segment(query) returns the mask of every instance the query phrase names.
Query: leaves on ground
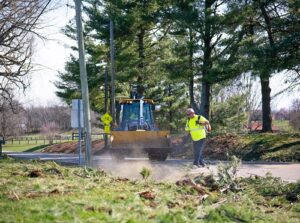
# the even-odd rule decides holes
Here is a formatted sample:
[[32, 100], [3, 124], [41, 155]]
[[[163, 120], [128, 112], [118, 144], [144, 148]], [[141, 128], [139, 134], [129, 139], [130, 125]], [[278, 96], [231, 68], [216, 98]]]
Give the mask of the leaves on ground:
[[139, 195], [141, 197], [145, 199], [152, 200], [154, 200], [156, 196], [153, 192], [149, 191], [142, 191], [144, 192], [140, 192]]
[[[269, 175], [265, 177], [253, 177], [242, 179], [232, 176], [220, 182], [218, 176], [200, 175], [194, 178], [187, 178], [179, 180], [175, 183], [169, 183], [139, 180], [133, 180], [112, 177], [100, 169], [70, 167], [61, 166], [53, 162], [21, 161], [9, 159], [0, 161], [0, 200], [0, 222], [39, 222], [41, 218], [45, 222], [195, 222], [199, 221], [204, 222], [296, 222], [300, 217], [300, 203], [299, 199], [300, 183], [287, 183]], [[233, 183], [242, 189], [237, 190], [227, 186]], [[29, 174], [37, 175], [39, 177], [29, 177]], [[226, 193], [221, 191], [226, 188]], [[231, 167], [235, 165], [233, 161]]]

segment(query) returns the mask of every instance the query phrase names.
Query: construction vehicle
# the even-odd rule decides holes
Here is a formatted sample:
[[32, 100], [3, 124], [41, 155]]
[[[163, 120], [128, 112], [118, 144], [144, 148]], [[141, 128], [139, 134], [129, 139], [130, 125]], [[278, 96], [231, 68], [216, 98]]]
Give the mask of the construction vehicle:
[[127, 157], [139, 156], [143, 154], [148, 154], [148, 158], [152, 161], [165, 161], [168, 155], [171, 151], [169, 136], [170, 132], [168, 131], [160, 131], [156, 126], [154, 121], [153, 110], [155, 110], [155, 106], [153, 100], [149, 99], [145, 99], [141, 96], [138, 95], [134, 88], [131, 93], [131, 97], [127, 99], [121, 99], [119, 103], [121, 107], [119, 124], [111, 133], [111, 146], [110, 150], [113, 157], [120, 159]]

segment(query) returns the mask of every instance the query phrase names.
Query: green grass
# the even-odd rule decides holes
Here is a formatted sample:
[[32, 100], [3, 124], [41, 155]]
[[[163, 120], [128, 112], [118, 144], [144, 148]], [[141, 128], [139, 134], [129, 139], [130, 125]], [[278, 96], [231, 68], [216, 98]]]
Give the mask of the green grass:
[[300, 162], [300, 134], [298, 133], [291, 134], [291, 133], [280, 134], [276, 133], [268, 133], [262, 134], [252, 134], [244, 135], [239, 137], [240, 145], [232, 152], [239, 155], [238, 156], [244, 160], [256, 160], [275, 161], [279, 161]]
[[6, 143], [3, 147], [3, 151], [23, 152], [27, 151], [29, 152], [30, 150], [31, 152], [36, 151], [45, 147], [49, 145], [50, 144], [45, 144], [41, 141], [38, 141], [38, 143], [36, 143], [32, 141], [28, 143], [25, 141], [21, 141], [19, 145], [19, 142], [14, 142], [13, 144], [9, 143]]
[[[30, 135], [26, 135], [20, 136], [15, 139], [10, 139], [6, 140], [6, 144], [4, 145], [3, 146], [3, 151], [24, 152], [32, 152], [40, 150], [50, 145], [49, 139], [45, 138], [48, 137], [42, 134], [28, 134]], [[57, 144], [67, 142], [73, 142], [70, 140], [64, 140], [57, 139], [52, 141], [54, 142], [52, 143]], [[95, 140], [103, 139], [103, 135], [92, 135], [92, 139]], [[71, 131], [66, 132], [62, 133], [62, 135], [68, 135], [71, 139]], [[74, 140], [77, 141], [77, 139]]]
[[[37, 141], [14, 141], [12, 144], [11, 141], [7, 141], [5, 145], [3, 145], [3, 151], [23, 152], [32, 152], [40, 150], [48, 146], [49, 146], [49, 140], [46, 140], [45, 142], [42, 140], [38, 140], [40, 141], [35, 142]], [[56, 144], [65, 142], [69, 142], [71, 141], [63, 140], [54, 140], [54, 144]]]
[[273, 120], [272, 123], [273, 125], [278, 127], [280, 131], [287, 132], [295, 132], [295, 128], [294, 130], [293, 126], [290, 125], [289, 120]]
[[[218, 188], [212, 188], [206, 179], [199, 175], [195, 182], [204, 182], [197, 185], [209, 196], [204, 202], [200, 200], [201, 194], [189, 185], [183, 185], [172, 183], [157, 182], [150, 180], [131, 180], [111, 177], [101, 170], [61, 166], [53, 162], [21, 161], [10, 159], [2, 159], [0, 163], [0, 222], [138, 222], [297, 222], [300, 218], [300, 207], [299, 200], [300, 184], [287, 184], [274, 177], [238, 179], [234, 182], [239, 185], [240, 190], [229, 190], [225, 193], [221, 193]], [[146, 191], [152, 195], [151, 199], [142, 197], [140, 193]], [[295, 193], [293, 201], [286, 199], [289, 193]]]
[[[229, 157], [234, 155], [243, 160], [248, 161], [265, 161], [288, 162], [300, 162], [300, 133], [262, 133], [240, 134], [233, 134], [227, 133], [223, 134], [213, 135], [209, 134], [204, 150], [204, 156], [206, 159], [217, 160], [228, 160]], [[190, 141], [186, 146], [186, 151], [176, 157], [181, 157], [193, 159], [193, 146]]]

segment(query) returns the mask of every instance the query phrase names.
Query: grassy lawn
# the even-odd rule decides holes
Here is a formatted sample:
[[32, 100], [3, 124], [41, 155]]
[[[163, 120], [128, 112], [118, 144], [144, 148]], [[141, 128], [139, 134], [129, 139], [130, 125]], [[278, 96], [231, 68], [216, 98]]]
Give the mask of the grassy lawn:
[[[3, 151], [24, 152], [32, 152], [40, 150], [48, 146], [49, 146], [49, 142], [47, 139], [44, 143], [43, 139], [38, 141], [16, 141], [12, 143], [11, 141], [7, 141], [5, 145], [3, 145]], [[54, 144], [62, 143], [66, 142], [70, 142], [71, 141], [63, 140], [54, 140]]]
[[12, 143], [6, 143], [3, 147], [3, 151], [9, 151], [18, 152], [31, 151], [33, 152], [43, 148], [49, 145], [42, 142], [34, 143], [36, 142], [30, 142], [29, 145], [26, 141], [22, 141], [19, 145], [19, 143], [10, 144]]
[[[232, 134], [229, 133], [225, 134], [217, 134], [213, 135], [209, 134], [206, 143], [204, 150], [204, 156], [206, 159], [217, 160], [228, 160], [229, 157], [234, 155], [245, 161], [268, 161], [291, 162], [300, 162], [300, 133], [264, 133], [242, 134]], [[185, 150], [181, 153], [173, 157], [184, 158], [193, 159], [193, 146], [190, 140], [185, 146]], [[173, 141], [177, 143], [182, 141], [178, 136], [177, 142], [173, 138]]]
[[294, 130], [293, 126], [290, 125], [289, 120], [274, 120], [273, 119], [272, 124], [280, 129], [280, 131], [289, 132], [295, 132], [295, 128]]
[[[0, 175], [0, 222], [133, 222], [248, 222], [299, 222], [300, 216], [300, 184], [287, 184], [276, 178], [269, 177], [263, 178], [258, 177], [245, 179], [229, 178], [225, 171], [220, 171], [220, 177], [217, 182], [212, 176], [197, 176], [196, 178], [183, 180], [176, 183], [155, 182], [150, 179], [132, 181], [127, 179], [111, 177], [101, 170], [70, 167], [63, 167], [53, 162], [19, 161], [12, 159], [2, 159], [0, 163], [1, 170]], [[228, 188], [224, 193], [222, 188]]]
[[[40, 150], [50, 145], [49, 139], [46, 139], [47, 136], [40, 134], [32, 134], [28, 135], [25, 135], [17, 137], [12, 140], [11, 138], [6, 140], [6, 144], [4, 145], [3, 146], [3, 151], [24, 152], [32, 152]], [[63, 139], [57, 139], [53, 140], [53, 144], [57, 144], [67, 142], [72, 142], [71, 139], [71, 132], [72, 131], [63, 133], [63, 136], [68, 136], [68, 138], [64, 137], [61, 138]], [[103, 139], [103, 135], [92, 135], [92, 139], [95, 140]], [[76, 137], [73, 142], [77, 142], [77, 138]]]
[[234, 152], [240, 155], [238, 156], [245, 160], [258, 160], [275, 161], [279, 161], [300, 162], [300, 133], [292, 133], [278, 134], [266, 133], [264, 134], [252, 134], [244, 135], [239, 138], [240, 146]]

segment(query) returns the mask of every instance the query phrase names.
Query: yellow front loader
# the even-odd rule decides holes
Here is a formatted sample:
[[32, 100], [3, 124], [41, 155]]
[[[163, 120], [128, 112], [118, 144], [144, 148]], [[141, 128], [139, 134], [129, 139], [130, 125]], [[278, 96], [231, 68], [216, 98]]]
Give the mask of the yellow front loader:
[[162, 161], [166, 160], [168, 155], [171, 151], [169, 136], [169, 131], [159, 131], [155, 124], [153, 115], [154, 105], [152, 100], [148, 99], [144, 99], [126, 99], [120, 101], [121, 108], [120, 117], [120, 124], [115, 130], [111, 132], [111, 146], [110, 150], [113, 156], [119, 158], [139, 156], [146, 154], [150, 160]]

